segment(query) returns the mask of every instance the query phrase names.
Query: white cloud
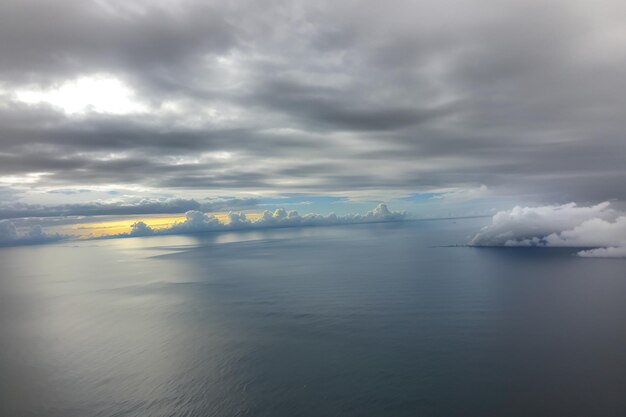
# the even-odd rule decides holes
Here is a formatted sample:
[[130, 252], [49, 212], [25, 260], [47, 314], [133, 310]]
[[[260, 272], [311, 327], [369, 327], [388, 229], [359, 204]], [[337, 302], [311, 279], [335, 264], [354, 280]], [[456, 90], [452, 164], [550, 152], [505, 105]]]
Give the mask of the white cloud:
[[566, 230], [559, 233], [554, 233], [546, 237], [546, 241], [549, 246], [586, 247], [613, 246], [626, 246], [626, 216], [622, 215], [613, 221], [609, 221], [599, 218], [588, 220], [570, 230]]
[[578, 252], [578, 256], [592, 258], [590, 257], [603, 258], [622, 258], [626, 257], [626, 246], [621, 247], [614, 247], [600, 248], [588, 250], [585, 250]]
[[537, 207], [516, 207], [507, 211], [502, 211], [493, 216], [492, 223], [484, 228], [470, 241], [470, 245], [481, 246], [523, 246], [568, 247], [595, 248], [590, 250], [579, 251], [578, 255], [585, 257], [626, 257], [626, 214], [613, 210], [608, 201], [593, 206], [582, 207], [572, 203], [560, 205]]
[[287, 211], [281, 208], [272, 211], [265, 211], [259, 218], [254, 220], [248, 219], [244, 213], [232, 212], [228, 214], [229, 222], [223, 223], [214, 216], [196, 210], [192, 210], [185, 213], [185, 220], [177, 223], [167, 228], [155, 230], [143, 222], [137, 222], [132, 225], [130, 233], [114, 236], [114, 237], [137, 236], [146, 236], [156, 234], [179, 234], [214, 231], [240, 230], [266, 228], [275, 228], [305, 226], [318, 226], [347, 224], [400, 221], [405, 220], [409, 214], [405, 212], [390, 211], [385, 204], [380, 204], [373, 210], [368, 212], [364, 215], [358, 214], [350, 214], [343, 216], [332, 214], [325, 216], [313, 213], [302, 215], [295, 211]]

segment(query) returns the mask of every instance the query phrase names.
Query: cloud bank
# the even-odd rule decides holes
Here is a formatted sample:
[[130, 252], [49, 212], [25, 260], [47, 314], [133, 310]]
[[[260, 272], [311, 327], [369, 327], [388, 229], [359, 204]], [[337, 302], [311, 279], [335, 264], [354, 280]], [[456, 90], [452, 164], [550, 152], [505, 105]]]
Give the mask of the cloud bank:
[[181, 213], [192, 210], [205, 211], [217, 211], [252, 208], [258, 203], [258, 199], [248, 198], [217, 198], [198, 201], [194, 199], [171, 198], [163, 199], [149, 199], [145, 198], [134, 202], [98, 202], [56, 205], [28, 204], [19, 202], [0, 204], [0, 219], [35, 217], [85, 216], [104, 215], [164, 214]]
[[403, 221], [408, 218], [408, 212], [390, 211], [385, 204], [380, 203], [375, 209], [364, 214], [350, 214], [343, 216], [332, 214], [326, 216], [313, 213], [302, 215], [295, 211], [287, 211], [281, 208], [272, 211], [265, 211], [260, 218], [253, 220], [247, 218], [244, 213], [230, 212], [228, 216], [228, 222], [224, 223], [220, 222], [215, 216], [195, 210], [188, 211], [185, 215], [185, 220], [163, 229], [153, 229], [145, 223], [140, 221], [133, 224], [129, 233], [116, 235], [112, 237], [127, 237], [174, 234], [183, 234], [216, 231], [243, 230], [269, 228], [275, 228], [309, 226], [321, 226], [366, 223]]
[[0, 246], [12, 246], [27, 245], [49, 243], [69, 238], [67, 236], [56, 234], [49, 234], [43, 231], [42, 227], [37, 225], [33, 226], [24, 233], [19, 233], [13, 222], [5, 220], [0, 220]]
[[291, 192], [359, 194], [393, 190], [399, 195], [445, 188], [473, 189], [484, 183], [491, 191], [518, 195], [539, 194], [542, 201], [600, 201], [626, 198], [625, 131], [626, 4], [623, 0], [571, 1], [508, 0], [443, 2], [436, 0], [398, 0], [390, 3], [373, 0], [174, 1], [68, 0], [2, 0], [0, 10], [0, 185], [23, 189], [24, 197], [41, 198], [40, 190], [63, 187], [123, 186], [181, 197], [198, 189], [218, 195], [248, 192], [274, 194]]
[[470, 245], [479, 246], [565, 247], [588, 248], [577, 253], [582, 257], [626, 257], [626, 213], [614, 210], [609, 202], [605, 202], [587, 207], [578, 205], [574, 203], [536, 207], [516, 207], [507, 211], [502, 211], [493, 216], [491, 224], [485, 227], [471, 239]]

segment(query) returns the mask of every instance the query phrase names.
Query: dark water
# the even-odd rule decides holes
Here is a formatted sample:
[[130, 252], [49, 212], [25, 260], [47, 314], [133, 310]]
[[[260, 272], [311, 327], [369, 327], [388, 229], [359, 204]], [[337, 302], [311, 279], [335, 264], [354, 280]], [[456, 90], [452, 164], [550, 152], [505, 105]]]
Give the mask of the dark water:
[[144, 238], [0, 249], [0, 412], [1, 416], [290, 416], [626, 416], [626, 260], [577, 259], [567, 250], [482, 249], [432, 246], [464, 242], [481, 220], [276, 230], [263, 232]]

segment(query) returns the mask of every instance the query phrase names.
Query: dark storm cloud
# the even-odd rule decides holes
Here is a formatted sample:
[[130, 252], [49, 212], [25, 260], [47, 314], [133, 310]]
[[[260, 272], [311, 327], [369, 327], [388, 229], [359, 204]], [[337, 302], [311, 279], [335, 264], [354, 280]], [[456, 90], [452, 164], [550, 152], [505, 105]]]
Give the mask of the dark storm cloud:
[[[9, 178], [43, 172], [33, 187], [84, 186], [111, 183], [148, 187], [213, 191], [324, 192], [397, 189], [411, 192], [417, 189], [486, 186], [497, 192], [537, 196], [544, 201], [626, 199], [626, 119], [622, 111], [626, 106], [626, 29], [626, 6], [620, 1], [470, 1], [451, 4], [427, 0], [384, 3], [371, 1], [310, 2], [298, 1], [201, 2], [31, 1], [3, 1], [0, 11], [0, 174]], [[16, 99], [15, 90], [57, 88], [65, 82], [94, 74], [107, 74], [126, 83], [148, 111], [116, 115], [93, 112], [69, 115], [49, 104], [27, 105]]]

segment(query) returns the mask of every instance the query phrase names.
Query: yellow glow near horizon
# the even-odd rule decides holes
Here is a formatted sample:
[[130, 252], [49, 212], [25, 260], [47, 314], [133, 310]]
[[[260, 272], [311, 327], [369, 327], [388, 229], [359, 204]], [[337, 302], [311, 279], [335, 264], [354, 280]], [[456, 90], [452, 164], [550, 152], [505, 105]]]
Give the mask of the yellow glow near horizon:
[[[156, 230], [168, 227], [178, 222], [183, 222], [185, 218], [184, 214], [177, 215], [165, 214], [156, 215], [136, 216], [132, 216], [97, 222], [91, 222], [46, 228], [48, 233], [56, 233], [74, 236], [78, 238], [84, 238], [99, 237], [124, 233], [129, 232], [133, 223], [141, 221]], [[228, 212], [206, 213], [215, 216], [221, 223], [228, 223]], [[260, 217], [261, 213], [245, 213], [249, 219], [254, 220]]]

